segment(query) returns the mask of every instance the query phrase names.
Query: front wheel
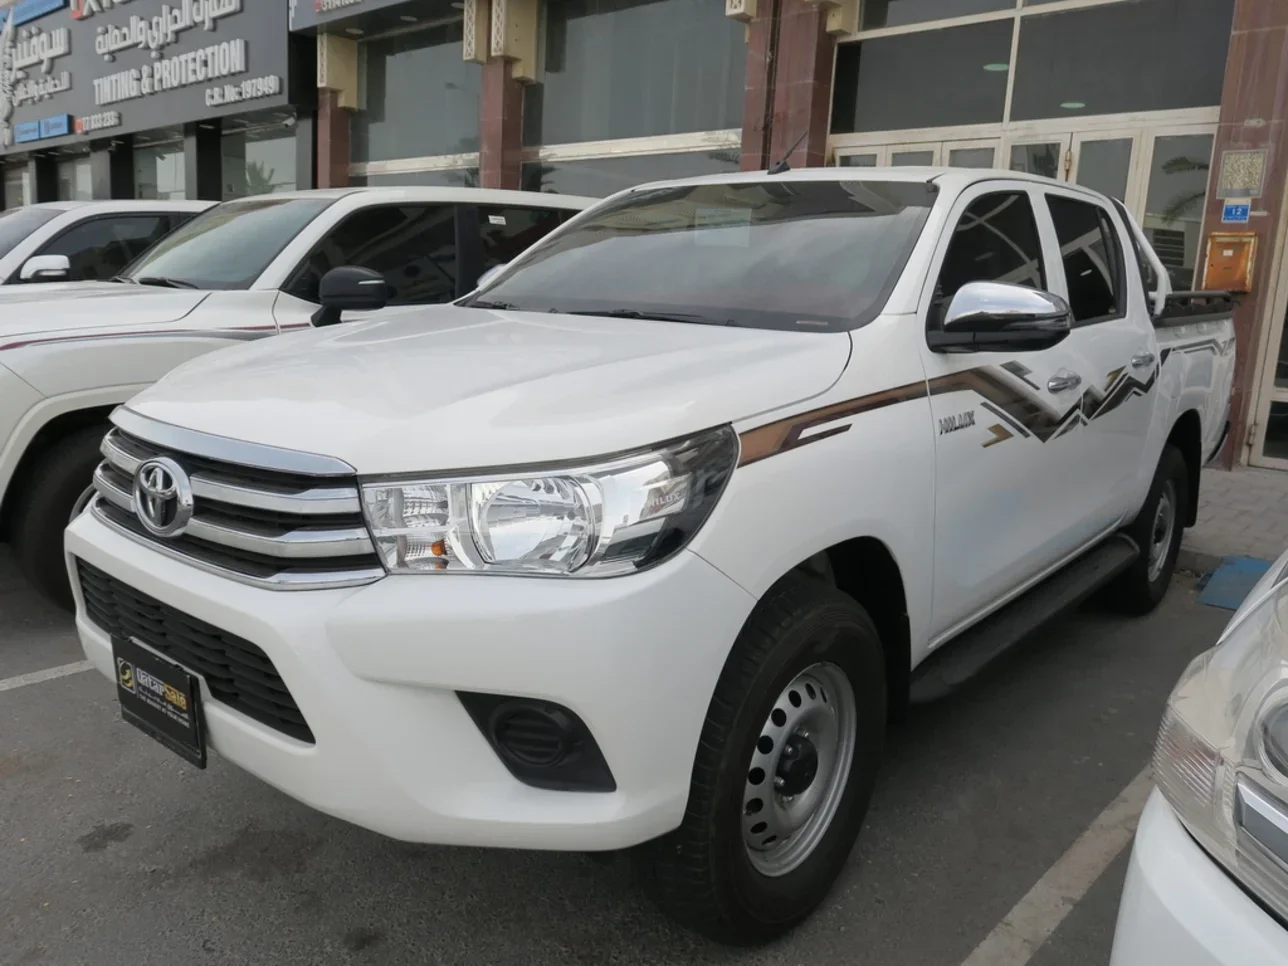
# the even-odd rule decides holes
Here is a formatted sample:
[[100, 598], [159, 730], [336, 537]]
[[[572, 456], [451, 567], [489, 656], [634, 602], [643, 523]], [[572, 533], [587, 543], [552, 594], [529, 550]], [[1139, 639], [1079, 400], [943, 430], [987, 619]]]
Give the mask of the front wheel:
[[1142, 615], [1150, 612], [1161, 602], [1171, 581], [1182, 539], [1184, 514], [1189, 498], [1187, 465], [1179, 450], [1168, 444], [1162, 452], [1153, 481], [1141, 512], [1125, 532], [1136, 542], [1140, 550], [1139, 558], [1109, 586], [1111, 599], [1118, 608], [1126, 613]]
[[767, 941], [793, 928], [823, 900], [850, 853], [869, 803], [882, 748], [886, 717], [884, 662], [877, 632], [866, 612], [853, 599], [816, 579], [792, 574], [763, 598], [741, 633], [722, 672], [705, 723], [694, 766], [688, 809], [679, 830], [636, 849], [637, 864], [653, 897], [675, 918], [716, 940], [741, 945]]

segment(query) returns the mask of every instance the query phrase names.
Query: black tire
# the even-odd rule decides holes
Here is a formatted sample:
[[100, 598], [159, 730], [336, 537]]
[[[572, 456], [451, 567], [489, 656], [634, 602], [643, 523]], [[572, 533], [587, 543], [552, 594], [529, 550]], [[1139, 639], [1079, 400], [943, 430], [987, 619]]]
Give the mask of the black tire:
[[[1121, 612], [1134, 615], [1144, 615], [1155, 609], [1165, 595], [1172, 577], [1180, 547], [1189, 500], [1188, 466], [1179, 450], [1169, 444], [1164, 447], [1154, 478], [1142, 509], [1125, 533], [1135, 541], [1141, 552], [1136, 561], [1106, 588], [1112, 605]], [[1170, 502], [1171, 528], [1164, 540], [1160, 540], [1160, 507], [1165, 501]], [[1150, 553], [1157, 546], [1157, 556]]]
[[[741, 632], [722, 671], [701, 734], [685, 816], [678, 830], [634, 850], [636, 868], [653, 899], [675, 919], [717, 941], [738, 945], [763, 943], [794, 928], [822, 902], [849, 856], [870, 801], [884, 741], [887, 699], [882, 649], [873, 621], [856, 601], [816, 578], [791, 574], [763, 597]], [[840, 669], [854, 693], [856, 739], [851, 767], [834, 816], [814, 848], [797, 867], [780, 875], [764, 875], [752, 862], [743, 834], [743, 798], [752, 758], [775, 703], [801, 672], [822, 662]]]
[[91, 483], [94, 469], [101, 460], [99, 448], [109, 426], [102, 424], [78, 430], [56, 441], [40, 456], [20, 483], [21, 491], [16, 494], [12, 518], [11, 539], [15, 560], [19, 570], [37, 589], [64, 609], [72, 610], [74, 606], [65, 560], [63, 533], [79, 500]]

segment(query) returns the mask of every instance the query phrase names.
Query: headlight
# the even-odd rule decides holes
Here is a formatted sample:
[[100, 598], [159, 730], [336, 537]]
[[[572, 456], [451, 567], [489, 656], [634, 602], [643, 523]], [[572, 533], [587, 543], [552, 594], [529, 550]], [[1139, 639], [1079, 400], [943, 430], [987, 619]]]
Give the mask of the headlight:
[[727, 426], [689, 438], [586, 465], [404, 481], [371, 481], [363, 484], [364, 511], [373, 540], [387, 570], [392, 573], [488, 573], [555, 576], [608, 577], [643, 569], [677, 553], [704, 523], [736, 465], [739, 449], [737, 435]]
[[1188, 829], [1207, 851], [1279, 913], [1288, 917], [1288, 581], [1264, 587], [1235, 616], [1217, 646], [1192, 661], [1170, 697], [1155, 752], [1155, 782]]

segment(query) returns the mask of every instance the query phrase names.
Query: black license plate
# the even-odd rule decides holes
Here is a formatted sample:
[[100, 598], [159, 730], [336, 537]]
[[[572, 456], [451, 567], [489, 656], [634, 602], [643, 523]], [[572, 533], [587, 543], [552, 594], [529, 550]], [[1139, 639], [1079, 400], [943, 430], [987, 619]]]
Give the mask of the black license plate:
[[199, 768], [205, 768], [207, 759], [205, 738], [200, 706], [200, 690], [198, 677], [133, 639], [117, 637], [112, 639], [118, 696], [124, 720], [140, 729]]

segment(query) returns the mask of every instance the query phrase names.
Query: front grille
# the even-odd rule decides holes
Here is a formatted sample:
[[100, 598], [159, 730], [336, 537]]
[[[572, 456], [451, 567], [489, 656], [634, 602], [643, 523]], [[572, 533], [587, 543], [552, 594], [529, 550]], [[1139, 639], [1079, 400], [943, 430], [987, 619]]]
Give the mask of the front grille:
[[[99, 518], [132, 537], [207, 569], [247, 582], [276, 589], [310, 589], [361, 585], [385, 575], [363, 522], [357, 480], [351, 476], [311, 476], [220, 461], [201, 454], [160, 447], [116, 427], [103, 442], [104, 460], [93, 479], [98, 496], [94, 509]], [[160, 538], [142, 525], [134, 507], [134, 476], [144, 461], [165, 456], [179, 465], [190, 479], [194, 516], [178, 535]]]
[[313, 735], [293, 698], [269, 657], [255, 644], [185, 614], [134, 589], [82, 560], [76, 562], [88, 620], [111, 637], [135, 638], [205, 679], [211, 698], [299, 741], [314, 743]]

